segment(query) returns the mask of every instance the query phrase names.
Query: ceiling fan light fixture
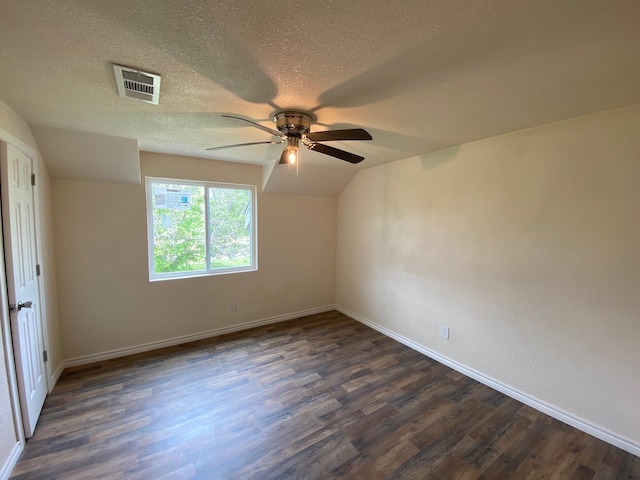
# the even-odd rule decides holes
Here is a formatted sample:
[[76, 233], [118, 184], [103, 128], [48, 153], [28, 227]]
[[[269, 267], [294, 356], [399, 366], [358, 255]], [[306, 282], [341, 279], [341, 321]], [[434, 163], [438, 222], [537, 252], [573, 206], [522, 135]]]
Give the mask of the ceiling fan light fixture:
[[287, 159], [288, 163], [292, 165], [296, 163], [297, 161], [299, 146], [299, 137], [295, 136], [289, 136], [287, 139], [287, 148], [286, 146], [287, 154]]
[[294, 164], [297, 162], [297, 149], [288, 148], [288, 154], [287, 156], [289, 164], [293, 165]]

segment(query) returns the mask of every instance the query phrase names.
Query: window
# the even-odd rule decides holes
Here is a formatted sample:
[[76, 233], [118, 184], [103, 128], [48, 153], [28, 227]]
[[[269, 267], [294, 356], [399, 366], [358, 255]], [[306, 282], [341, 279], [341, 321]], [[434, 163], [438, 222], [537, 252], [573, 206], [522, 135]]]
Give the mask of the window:
[[256, 250], [256, 223], [255, 186], [227, 184], [146, 177], [150, 280], [156, 280], [257, 270]]

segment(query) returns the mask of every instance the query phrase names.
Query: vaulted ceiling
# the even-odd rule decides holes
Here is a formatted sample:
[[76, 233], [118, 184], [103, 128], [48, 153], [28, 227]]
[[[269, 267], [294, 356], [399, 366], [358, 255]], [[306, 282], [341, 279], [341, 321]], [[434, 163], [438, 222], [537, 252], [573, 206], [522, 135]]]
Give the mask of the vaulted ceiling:
[[[0, 98], [32, 125], [41, 151], [54, 176], [113, 181], [113, 175], [102, 170], [125, 171], [120, 162], [107, 160], [97, 152], [108, 150], [101, 142], [113, 137], [137, 140], [140, 151], [170, 153], [263, 165], [267, 191], [336, 195], [359, 169], [439, 150], [447, 147], [586, 114], [640, 102], [640, 3], [636, 0], [404, 0], [300, 1], [295, 2], [240, 0], [71, 0], [43, 1], [3, 0], [0, 15]], [[272, 140], [270, 134], [237, 121], [222, 118], [220, 114], [236, 114], [274, 129], [272, 117], [277, 110], [294, 108], [312, 112], [318, 119], [312, 130], [363, 127], [373, 135], [373, 142], [335, 142], [331, 145], [366, 157], [358, 166], [303, 148], [299, 173], [293, 176], [288, 166], [275, 166], [283, 146], [263, 145], [208, 152], [206, 147]], [[162, 75], [160, 102], [158, 106], [118, 97], [111, 62]], [[69, 130], [66, 142], [72, 152], [60, 151], [59, 129]], [[99, 169], [89, 168], [93, 161], [102, 163]]]

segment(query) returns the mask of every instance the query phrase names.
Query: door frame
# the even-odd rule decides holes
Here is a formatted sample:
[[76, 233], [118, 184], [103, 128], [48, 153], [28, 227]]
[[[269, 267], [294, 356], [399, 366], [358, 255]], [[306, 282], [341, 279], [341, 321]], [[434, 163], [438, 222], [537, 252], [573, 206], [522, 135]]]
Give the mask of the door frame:
[[[22, 450], [25, 444], [24, 428], [22, 422], [22, 410], [18, 387], [15, 359], [11, 331], [6, 272], [4, 256], [4, 235], [0, 235], [0, 320], [2, 324], [2, 340], [5, 353], [5, 359], [9, 384], [9, 391], [13, 409], [13, 421], [17, 439]], [[31, 158], [33, 163], [33, 172], [36, 176], [36, 187], [33, 192], [34, 196], [34, 205], [36, 252], [36, 263], [42, 265], [41, 225], [40, 220], [40, 202], [38, 184], [39, 175], [38, 168], [39, 154], [37, 150], [0, 127], [0, 141], [13, 145]], [[44, 275], [39, 275], [38, 280], [38, 292], [40, 307], [40, 317], [43, 339], [43, 348], [50, 353], [46, 308], [46, 301], [44, 287]], [[54, 386], [50, 358], [45, 364], [47, 390], [49, 394]]]

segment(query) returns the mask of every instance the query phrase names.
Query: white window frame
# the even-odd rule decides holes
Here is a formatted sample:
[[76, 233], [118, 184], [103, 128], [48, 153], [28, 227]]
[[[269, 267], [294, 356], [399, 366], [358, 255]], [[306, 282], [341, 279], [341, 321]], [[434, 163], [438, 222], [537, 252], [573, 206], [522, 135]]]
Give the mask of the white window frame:
[[[145, 177], [146, 189], [147, 227], [149, 281], [155, 281], [208, 276], [255, 271], [258, 271], [257, 252], [257, 198], [255, 185], [238, 184], [204, 181], [159, 177]], [[153, 192], [152, 183], [165, 183], [196, 186], [204, 188], [205, 204], [205, 270], [181, 272], [155, 273], [153, 230]], [[251, 194], [251, 206], [250, 253], [251, 263], [247, 266], [220, 268], [211, 268], [209, 230], [209, 188], [224, 188], [248, 190]]]

